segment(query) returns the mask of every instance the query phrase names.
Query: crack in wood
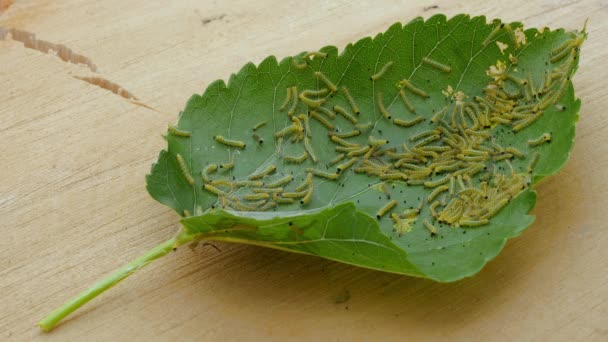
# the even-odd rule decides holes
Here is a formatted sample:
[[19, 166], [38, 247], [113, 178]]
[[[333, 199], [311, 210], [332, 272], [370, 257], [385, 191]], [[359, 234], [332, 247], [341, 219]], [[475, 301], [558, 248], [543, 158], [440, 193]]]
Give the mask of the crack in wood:
[[94, 72], [97, 72], [97, 66], [93, 63], [91, 59], [83, 55], [76, 53], [65, 45], [61, 44], [56, 44], [48, 41], [37, 39], [35, 34], [33, 33], [13, 28], [7, 29], [0, 27], [0, 40], [7, 40], [11, 39], [15, 41], [20, 42], [27, 48], [35, 50], [47, 54], [54, 55], [66, 62], [84, 65]]
[[117, 84], [102, 77], [93, 76], [89, 77], [77, 76], [72, 76], [75, 78], [91, 84], [107, 90], [126, 99], [138, 101], [139, 99], [134, 95]]
[[132, 93], [123, 88], [119, 85], [113, 82], [102, 77], [96, 76], [72, 76], [77, 79], [96, 86], [109, 91], [125, 99], [134, 104], [152, 110], [159, 112], [154, 108], [142, 102]]

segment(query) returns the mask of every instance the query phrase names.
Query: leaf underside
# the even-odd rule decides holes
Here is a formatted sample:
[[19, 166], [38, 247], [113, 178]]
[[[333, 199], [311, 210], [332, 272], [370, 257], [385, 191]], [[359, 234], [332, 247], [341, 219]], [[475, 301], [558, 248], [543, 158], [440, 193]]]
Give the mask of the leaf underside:
[[486, 18], [461, 15], [449, 19], [439, 14], [425, 21], [418, 17], [406, 25], [394, 24], [384, 33], [348, 45], [340, 55], [334, 46], [277, 61], [272, 55], [258, 65], [247, 64], [225, 84], [222, 80], [212, 83], [202, 96], [193, 95], [176, 124], [167, 131], [168, 150], [162, 151], [146, 182], [150, 195], [184, 216], [180, 242], [207, 239], [251, 244], [314, 255], [363, 267], [450, 282], [476, 273], [501, 250], [507, 239], [518, 235], [535, 219], [529, 214], [537, 197], [530, 185], [558, 171], [567, 160], [572, 147], [580, 103], [575, 97], [570, 79], [577, 67], [580, 47], [587, 33], [526, 29], [519, 23], [502, 24], [497, 20], [486, 24]]

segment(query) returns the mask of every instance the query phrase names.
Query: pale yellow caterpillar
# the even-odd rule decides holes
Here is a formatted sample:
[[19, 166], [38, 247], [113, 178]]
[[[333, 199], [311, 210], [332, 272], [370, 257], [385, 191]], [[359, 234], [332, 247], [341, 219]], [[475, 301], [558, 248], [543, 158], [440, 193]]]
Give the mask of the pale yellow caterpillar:
[[278, 137], [283, 137], [290, 134], [298, 132], [298, 131], [302, 128], [294, 124], [291, 125], [286, 127], [280, 131], [279, 131], [275, 133], [275, 137], [280, 138]]
[[390, 69], [393, 64], [393, 61], [388, 61], [380, 70], [380, 71], [370, 77], [372, 81], [376, 81], [379, 79]]
[[504, 151], [512, 154], [519, 158], [523, 158], [524, 157], [524, 153], [513, 147], [507, 147]]
[[171, 125], [169, 125], [168, 128], [169, 132], [173, 135], [175, 136], [186, 137], [190, 137], [191, 135], [191, 133], [189, 132], [177, 129], [175, 126]]
[[354, 124], [356, 124], [358, 123], [358, 119], [346, 111], [345, 109], [338, 105], [334, 105], [333, 110], [337, 113], [341, 115], [345, 118], [350, 121]]
[[339, 133], [341, 132], [328, 133], [329, 136], [333, 135], [339, 138], [349, 138], [357, 136], [361, 134], [361, 131], [359, 130], [354, 130], [349, 132], [345, 132]]
[[305, 205], [309, 203], [311, 200], [314, 193], [314, 186], [312, 185], [310, 185], [306, 194], [300, 201], [301, 205]]
[[334, 128], [333, 124], [330, 123], [327, 119], [320, 115], [316, 112], [315, 111], [311, 111], [310, 114], [310, 116], [318, 121], [327, 128], [331, 130], [335, 129]]
[[425, 120], [424, 119], [422, 116], [418, 116], [418, 117], [408, 121], [400, 119], [393, 119], [393, 123], [398, 126], [405, 127], [410, 127], [415, 125]]
[[360, 145], [355, 143], [351, 143], [345, 140], [340, 138], [335, 135], [331, 135], [330, 138], [332, 141], [342, 146], [347, 147], [351, 147], [360, 148]]
[[411, 92], [419, 96], [424, 98], [428, 98], [429, 96], [428, 94], [421, 89], [417, 87], [408, 80], [404, 79], [399, 82], [401, 86], [405, 87], [407, 89]]
[[263, 178], [263, 177], [272, 173], [276, 171], [276, 166], [274, 165], [270, 165], [263, 170], [255, 174], [249, 176], [248, 179], [251, 180], [257, 180]]
[[502, 27], [503, 29], [504, 24], [499, 24], [501, 25], [496, 26], [490, 33], [482, 43], [483, 48], [484, 47], [488, 45], [490, 41], [494, 39], [497, 35], [499, 32]]
[[436, 113], [430, 120], [433, 123], [435, 123], [439, 120], [441, 120], [447, 111], [448, 110], [448, 106], [445, 106], [445, 107]]
[[343, 153], [341, 153], [335, 158], [329, 162], [329, 165], [333, 165], [336, 164], [345, 158], [346, 155]]
[[383, 93], [379, 92], [377, 94], [377, 100], [379, 109], [382, 114], [385, 118], [389, 120], [391, 119], [391, 115], [390, 114], [386, 109], [383, 102], [382, 98], [382, 94]]
[[[444, 185], [436, 187], [429, 195], [428, 198], [428, 203], [431, 203], [435, 198], [436, 197], [443, 192], [449, 190], [449, 187], [445, 185]], [[425, 184], [426, 186], [426, 183]]]
[[309, 192], [307, 191], [299, 191], [297, 192], [285, 192], [280, 195], [284, 198], [291, 198], [289, 199], [295, 198], [295, 199], [304, 197]]
[[242, 199], [247, 201], [251, 201], [267, 199], [270, 198], [270, 194], [265, 192], [260, 192], [258, 193], [250, 194], [246, 194], [242, 196]]
[[215, 141], [229, 147], [233, 147], [241, 149], [243, 149], [247, 146], [244, 142], [240, 141], [227, 139], [220, 135], [217, 135], [213, 137]]
[[460, 220], [458, 223], [462, 226], [472, 226], [470, 227], [476, 226], [480, 226], [485, 225], [489, 223], [489, 220], [487, 219], [482, 219], [478, 220]]
[[201, 172], [201, 178], [202, 178], [204, 182], [210, 182], [210, 180], [208, 176], [209, 174], [214, 172], [217, 171], [218, 167], [218, 165], [216, 164], [210, 164], [204, 168]]
[[311, 99], [305, 96], [303, 91], [298, 97], [301, 101], [307, 105], [312, 108], [316, 108], [319, 107], [326, 101], [325, 98], [315, 99]]
[[424, 186], [430, 188], [437, 187], [446, 183], [450, 181], [451, 177], [450, 175], [449, 175], [444, 176], [444, 177], [434, 181], [428, 181], [424, 183]]
[[542, 144], [546, 142], [551, 142], [552, 138], [552, 137], [551, 133], [545, 133], [536, 139], [528, 140], [528, 142], [527, 142], [529, 146], [534, 147]]
[[295, 114], [295, 111], [297, 107], [298, 101], [298, 93], [297, 86], [292, 86], [291, 88], [291, 92], [293, 99], [292, 104], [288, 112], [288, 115], [291, 116]]
[[360, 113], [360, 111], [354, 99], [351, 95], [347, 87], [346, 86], [342, 86], [342, 90], [350, 105], [353, 112], [357, 115], [361, 114]]
[[379, 176], [381, 180], [405, 180], [407, 179], [407, 175], [397, 172], [393, 172], [395, 173], [388, 173], [380, 174]]
[[337, 166], [337, 170], [336, 173], [341, 173], [356, 163], [358, 159], [359, 158], [355, 157], [353, 158], [352, 158], [348, 161], [344, 163]]
[[339, 174], [335, 173], [329, 173], [319, 170], [311, 168], [307, 168], [306, 171], [307, 172], [319, 177], [327, 179], [334, 180], [338, 178], [339, 176]]
[[335, 119], [336, 116], [335, 113], [328, 109], [324, 107], [319, 107], [314, 110], [319, 111], [321, 112], [327, 116], [331, 119]]
[[222, 190], [216, 187], [209, 184], [204, 184], [203, 187], [203, 189], [218, 196], [228, 196], [228, 194]]
[[379, 220], [387, 213], [393, 209], [397, 204], [397, 201], [393, 199], [393, 200], [390, 201], [381, 208], [380, 208], [376, 214], [376, 218]]
[[322, 72], [318, 71], [314, 73], [314, 76], [324, 82], [329, 89], [330, 89], [332, 93], [337, 91], [337, 89], [336, 85], [327, 78]]
[[296, 156], [284, 155], [284, 159], [288, 162], [294, 163], [298, 164], [304, 162], [308, 156], [308, 152], [306, 151], [304, 151], [300, 156]]
[[264, 186], [264, 183], [261, 181], [236, 181], [232, 184], [236, 187], [260, 187]]
[[[286, 96], [284, 102], [280, 108], [279, 107], [279, 111], [284, 111], [287, 107], [291, 100], [292, 96], [292, 87], [287, 87], [286, 90]], [[254, 129], [255, 131], [255, 128]]]
[[255, 131], [264, 126], [267, 124], [267, 121], [264, 121], [260, 122], [253, 127], [253, 131]]
[[362, 155], [370, 151], [371, 147], [372, 146], [367, 145], [357, 150], [354, 150], [347, 153], [347, 156], [350, 158]]
[[310, 156], [314, 164], [318, 162], [318, 159], [316, 155], [313, 150], [310, 140], [310, 137], [307, 136], [304, 140], [304, 145], [305, 149]]
[[389, 143], [389, 141], [385, 139], [377, 139], [374, 137], [370, 135], [368, 138], [368, 140], [371, 146], [373, 147], [377, 147], [385, 145]]
[[423, 57], [422, 60], [423, 64], [426, 64], [446, 73], [450, 73], [451, 71], [451, 67], [447, 65], [441, 63], [432, 59], [427, 57]]
[[284, 177], [266, 185], [267, 188], [277, 188], [286, 184], [292, 181], [293, 180], [293, 176], [292, 175], [288, 175]]
[[425, 219], [423, 221], [423, 225], [427, 228], [433, 237], [437, 235], [437, 229]]
[[408, 99], [406, 94], [404, 90], [400, 88], [399, 93], [399, 94], [407, 109], [409, 111], [412, 113], [415, 113], [415, 109]]
[[179, 167], [183, 176], [189, 185], [193, 186], [195, 183], [194, 179], [191, 174], [187, 166], [183, 157], [179, 154], [180, 153], [176, 154], [176, 158]]

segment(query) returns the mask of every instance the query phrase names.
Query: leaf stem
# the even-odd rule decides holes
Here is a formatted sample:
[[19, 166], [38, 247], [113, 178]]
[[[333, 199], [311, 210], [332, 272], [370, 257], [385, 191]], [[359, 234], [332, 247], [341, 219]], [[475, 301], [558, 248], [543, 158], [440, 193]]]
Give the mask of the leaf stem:
[[138, 270], [144, 267], [154, 260], [159, 258], [169, 253], [178, 243], [175, 237], [158, 245], [143, 255], [117, 270], [105, 278], [91, 286], [90, 288], [82, 292], [60, 307], [54, 310], [37, 324], [45, 331], [50, 331], [64, 318], [91, 300], [115, 285]]

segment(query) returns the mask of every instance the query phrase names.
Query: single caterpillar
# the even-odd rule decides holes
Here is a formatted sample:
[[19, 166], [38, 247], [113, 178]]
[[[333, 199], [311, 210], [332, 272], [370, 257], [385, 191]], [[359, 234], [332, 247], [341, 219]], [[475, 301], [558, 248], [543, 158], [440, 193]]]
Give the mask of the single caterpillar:
[[383, 93], [379, 92], [377, 94], [377, 100], [379, 108], [379, 109], [382, 114], [387, 120], [391, 120], [391, 115], [386, 109], [383, 102], [382, 98], [382, 94]]
[[274, 173], [276, 170], [276, 166], [274, 165], [269, 165], [267, 168], [255, 174], [249, 176], [248, 179], [251, 180], [257, 180], [262, 178], [267, 175]]
[[346, 111], [345, 109], [338, 105], [334, 105], [333, 110], [337, 113], [341, 115], [348, 120], [354, 124], [356, 124], [358, 123], [358, 119]]
[[284, 159], [288, 162], [299, 164], [303, 162], [307, 159], [308, 155], [308, 151], [304, 151], [300, 156], [296, 156], [284, 155]]
[[448, 109], [448, 106], [445, 106], [445, 107], [436, 113], [430, 120], [433, 123], [435, 123], [442, 119]]
[[227, 163], [222, 163], [218, 165], [220, 169], [221, 169], [224, 171], [230, 170], [234, 168], [235, 164], [235, 156], [233, 153], [231, 160]]
[[432, 237], [436, 236], [437, 234], [437, 229], [430, 223], [425, 219], [423, 220], [423, 224], [429, 231]]
[[329, 165], [333, 165], [336, 164], [341, 161], [345, 158], [346, 154], [342, 153], [341, 152], [338, 156], [329, 162]]
[[415, 125], [425, 120], [424, 119], [422, 116], [419, 116], [414, 119], [408, 121], [400, 119], [393, 119], [393, 123], [398, 126], [405, 127], [410, 127]]
[[222, 196], [227, 197], [228, 195], [227, 193], [220, 189], [210, 184], [203, 184], [203, 190], [205, 190], [209, 192], [218, 196]]
[[330, 130], [334, 130], [334, 125], [330, 123], [327, 119], [320, 115], [315, 111], [311, 111], [310, 114], [310, 116], [318, 121], [323, 125]]
[[469, 227], [480, 226], [485, 225], [489, 223], [489, 220], [487, 219], [481, 219], [479, 220], [460, 220], [459, 223], [462, 226], [471, 226]]
[[351, 143], [338, 137], [335, 135], [331, 135], [330, 137], [331, 141], [332, 141], [335, 143], [345, 147], [352, 147], [359, 148], [360, 146], [359, 144]]
[[372, 147], [368, 145], [365, 146], [357, 150], [349, 151], [346, 155], [350, 158], [357, 156], [359, 156], [365, 154], [370, 151]]
[[304, 145], [305, 149], [312, 160], [314, 164], [318, 162], [318, 159], [316, 155], [313, 150], [310, 140], [310, 138], [308, 135], [304, 140]]
[[427, 57], [423, 57], [422, 60], [423, 64], [426, 64], [435, 68], [445, 73], [450, 73], [451, 71], [451, 67], [447, 65], [441, 63], [432, 59]]
[[220, 135], [217, 135], [213, 137], [215, 141], [229, 147], [233, 147], [241, 149], [243, 149], [247, 146], [244, 142], [240, 141], [227, 139]]
[[428, 98], [429, 96], [428, 94], [421, 89], [417, 87], [408, 80], [404, 79], [400, 81], [400, 86], [404, 87], [410, 91], [411, 92], [419, 96], [424, 98]]
[[292, 181], [294, 177], [292, 175], [288, 175], [284, 177], [266, 185], [267, 188], [277, 188], [291, 182]]
[[351, 95], [347, 87], [346, 86], [342, 86], [342, 91], [344, 94], [351, 107], [352, 111], [357, 115], [361, 114], [360, 113], [360, 111], [354, 99]]
[[259, 193], [250, 194], [246, 194], [242, 196], [242, 199], [247, 201], [264, 200], [270, 198], [270, 194], [265, 192], [257, 192]]
[[344, 171], [349, 168], [357, 162], [358, 158], [357, 157], [353, 157], [355, 158], [352, 158], [348, 161], [344, 163], [337, 166], [337, 171], [335, 172], [339, 174], [343, 171]]
[[339, 176], [339, 174], [335, 173], [329, 173], [319, 170], [311, 168], [307, 168], [306, 171], [307, 172], [312, 174], [312, 175], [331, 180], [334, 180], [338, 178]]
[[377, 81], [379, 79], [390, 69], [393, 64], [393, 61], [388, 61], [380, 70], [380, 71], [373, 75], [372, 75], [370, 79], [373, 81]]
[[218, 165], [216, 164], [208, 164], [201, 172], [201, 177], [204, 182], [210, 182], [209, 174], [214, 172], [217, 171], [218, 167]]
[[414, 114], [415, 114], [415, 109], [408, 99], [406, 94], [404, 90], [400, 88], [399, 93], [399, 94], [407, 109], [409, 111]]
[[552, 137], [551, 133], [545, 133], [536, 139], [528, 140], [527, 144], [531, 147], [539, 146], [540, 145], [547, 142], [551, 142], [552, 138]]
[[349, 138], [357, 136], [361, 134], [361, 131], [357, 129], [358, 130], [348, 131], [350, 132], [345, 132], [339, 133], [341, 132], [328, 133], [329, 136], [333, 135], [340, 138]]
[[316, 99], [312, 99], [308, 98], [305, 94], [305, 92], [303, 92], [299, 94], [298, 98], [309, 107], [314, 108], [320, 107], [327, 100], [324, 98]]
[[293, 99], [292, 104], [288, 112], [289, 117], [290, 116], [294, 115], [298, 104], [298, 91], [297, 86], [292, 86], [291, 88], [291, 92]]
[[251, 130], [256, 131], [267, 124], [267, 121], [263, 121], [258, 123], [253, 127], [253, 129]]
[[484, 47], [488, 45], [490, 41], [494, 39], [499, 32], [504, 26], [504, 24], [499, 24], [501, 25], [496, 26], [490, 33], [482, 43], [483, 48]]
[[393, 209], [397, 204], [397, 201], [393, 199], [394, 200], [391, 200], [386, 204], [382, 207], [380, 208], [376, 214], [376, 218], [379, 220], [387, 213]]
[[168, 125], [168, 129], [171, 134], [175, 136], [184, 137], [190, 137], [191, 135], [191, 133], [189, 132], [177, 129], [176, 127], [172, 125]]
[[[286, 90], [286, 96], [284, 101], [282, 105], [279, 109], [279, 111], [284, 111], [287, 107], [291, 100], [292, 96], [292, 87], [287, 87]], [[254, 130], [256, 130], [255, 127]]]
[[336, 85], [327, 78], [322, 72], [318, 71], [314, 73], [314, 76], [319, 79], [326, 84], [326, 85], [330, 90], [333, 93], [337, 91], [337, 89]]
[[309, 203], [311, 200], [314, 193], [314, 184], [312, 184], [312, 181], [311, 181], [308, 187], [307, 193], [306, 194], [300, 201], [301, 205], [305, 205]]
[[429, 195], [428, 198], [428, 203], [430, 203], [440, 194], [445, 191], [447, 191], [449, 190], [449, 186], [444, 185], [436, 187]]
[[184, 159], [180, 153], [176, 154], [176, 159], [178, 163], [180, 169], [183, 176], [189, 185], [193, 186], [195, 183], [194, 179], [191, 174], [186, 164]]

